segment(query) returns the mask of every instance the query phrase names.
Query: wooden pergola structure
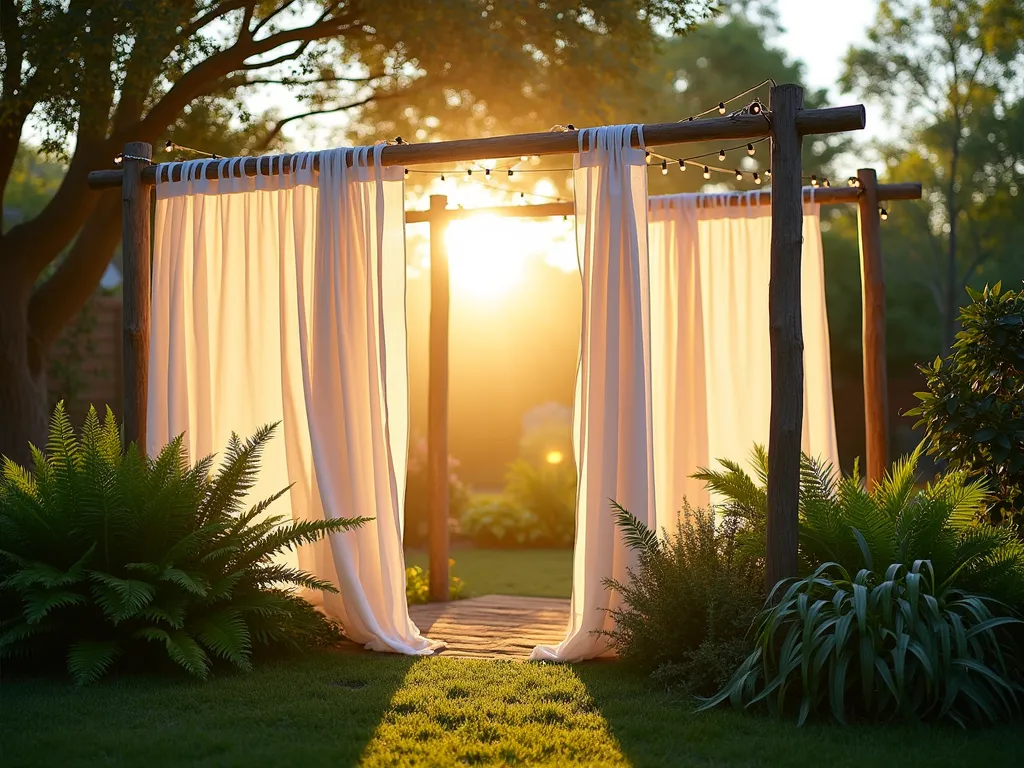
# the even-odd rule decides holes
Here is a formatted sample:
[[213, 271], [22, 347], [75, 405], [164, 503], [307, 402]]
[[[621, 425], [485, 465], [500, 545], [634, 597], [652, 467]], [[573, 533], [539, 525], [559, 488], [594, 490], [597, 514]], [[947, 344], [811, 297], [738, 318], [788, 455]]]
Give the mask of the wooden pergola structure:
[[[803, 89], [796, 85], [772, 86], [769, 111], [758, 114], [742, 112], [721, 117], [643, 126], [646, 147], [706, 141], [771, 138], [772, 191], [764, 192], [772, 207], [769, 324], [771, 355], [771, 402], [768, 486], [768, 538], [766, 552], [766, 581], [769, 586], [797, 572], [798, 501], [804, 378], [801, 313], [802, 191], [801, 145], [804, 136], [860, 130], [866, 125], [863, 105], [803, 110]], [[88, 182], [93, 189], [121, 187], [123, 204], [124, 328], [124, 394], [123, 415], [125, 439], [145, 447], [149, 353], [151, 244], [150, 207], [158, 167], [152, 163], [152, 147], [144, 142], [126, 143], [121, 170], [91, 172]], [[430, 591], [434, 600], [448, 599], [447, 519], [448, 266], [443, 243], [447, 222], [475, 212], [446, 209], [446, 198], [433, 196], [429, 212], [409, 212], [407, 222], [430, 221], [431, 271], [429, 465], [431, 517]], [[879, 239], [878, 201], [920, 197], [920, 185], [877, 185], [873, 171], [861, 170], [859, 187], [818, 189], [816, 201], [859, 203], [864, 317], [865, 392], [868, 427], [868, 482], [881, 476], [887, 460], [884, 336], [884, 286]], [[403, 144], [384, 147], [380, 159], [384, 166], [406, 166], [578, 152], [580, 133], [574, 130], [419, 144]], [[288, 173], [290, 155], [245, 158], [231, 170], [246, 175]], [[527, 208], [513, 207], [491, 210], [513, 216], [569, 215], [572, 205], [555, 203]], [[215, 178], [219, 169], [207, 167], [207, 177]], [[170, 168], [176, 179], [180, 164]]]

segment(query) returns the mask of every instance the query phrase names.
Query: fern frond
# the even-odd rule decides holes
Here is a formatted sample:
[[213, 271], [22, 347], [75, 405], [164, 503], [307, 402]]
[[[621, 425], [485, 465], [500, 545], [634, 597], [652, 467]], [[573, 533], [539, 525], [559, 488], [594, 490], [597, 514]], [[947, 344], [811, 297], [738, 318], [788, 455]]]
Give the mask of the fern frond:
[[227, 608], [206, 616], [192, 624], [191, 628], [200, 643], [216, 655], [230, 662], [241, 669], [246, 670], [250, 669], [251, 637], [246, 623], [239, 610], [232, 608]]
[[92, 571], [89, 575], [92, 582], [90, 591], [105, 614], [115, 625], [138, 614], [141, 610], [151, 603], [156, 594], [153, 584], [134, 579], [122, 579], [102, 572]]
[[98, 642], [94, 641], [82, 641], [71, 645], [67, 655], [67, 669], [77, 685], [85, 685], [96, 681], [106, 673], [121, 654], [123, 649], [115, 642], [109, 641]]
[[22, 614], [28, 624], [36, 624], [48, 615], [52, 611], [71, 606], [86, 604], [87, 598], [83, 594], [63, 589], [30, 589], [25, 592], [23, 596], [24, 609]]
[[656, 532], [615, 501], [609, 499], [616, 525], [622, 532], [624, 543], [632, 550], [638, 551], [645, 555], [653, 557], [659, 551], [659, 542]]
[[197, 677], [204, 679], [209, 675], [210, 659], [199, 643], [187, 632], [183, 630], [176, 630], [168, 631], [158, 627], [145, 627], [135, 632], [133, 636], [139, 639], [159, 642], [163, 643], [171, 659], [191, 674]]

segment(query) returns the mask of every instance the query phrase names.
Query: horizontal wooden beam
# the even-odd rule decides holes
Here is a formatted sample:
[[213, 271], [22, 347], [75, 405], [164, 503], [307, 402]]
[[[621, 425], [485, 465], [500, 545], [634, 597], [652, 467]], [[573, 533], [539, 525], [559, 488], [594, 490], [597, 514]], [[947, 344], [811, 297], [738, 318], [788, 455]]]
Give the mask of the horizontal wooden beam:
[[[544, 204], [462, 209], [446, 209], [443, 214], [446, 220], [465, 219], [480, 215], [495, 216], [505, 218], [538, 218], [575, 215], [574, 202], [553, 202]], [[857, 202], [864, 191], [858, 187], [831, 187], [813, 189], [813, 201], [826, 205]], [[921, 183], [895, 183], [877, 185], [879, 201], [920, 199], [922, 195]], [[406, 224], [430, 222], [436, 213], [429, 210], [411, 210], [406, 212]], [[751, 201], [759, 205], [769, 205], [771, 198], [771, 189], [758, 191]], [[804, 187], [804, 201], [810, 203], [812, 188]], [[737, 195], [729, 199], [731, 205], [738, 205], [740, 200]]]
[[[415, 144], [388, 145], [382, 152], [382, 163], [386, 166], [409, 166], [513, 157], [574, 153], [578, 151], [580, 130], [559, 132], [548, 132]], [[642, 126], [645, 146], [659, 146], [715, 140], [729, 141], [762, 138], [769, 135], [771, 114], [744, 114]], [[861, 104], [839, 107], [801, 111], [797, 119], [798, 130], [804, 135], [841, 132], [864, 129], [866, 112]], [[246, 158], [239, 166], [246, 175], [274, 174], [287, 171], [292, 155], [282, 155]], [[120, 186], [123, 174], [120, 169], [90, 172], [88, 179], [90, 188], [99, 189]], [[143, 182], [155, 183], [157, 166], [151, 166], [143, 171]], [[217, 164], [211, 164], [206, 173], [207, 178], [217, 178]], [[633, 146], [639, 146], [639, 136], [633, 136]]]

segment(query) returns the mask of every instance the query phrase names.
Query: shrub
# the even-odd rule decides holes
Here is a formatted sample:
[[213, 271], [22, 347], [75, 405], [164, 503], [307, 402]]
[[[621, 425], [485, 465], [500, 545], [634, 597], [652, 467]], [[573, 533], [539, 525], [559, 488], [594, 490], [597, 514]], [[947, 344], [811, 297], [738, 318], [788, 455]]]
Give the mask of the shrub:
[[[407, 476], [404, 512], [404, 545], [410, 547], [420, 547], [426, 545], [429, 528], [429, 506], [427, 452], [426, 439], [414, 439], [410, 447]], [[460, 479], [457, 472], [459, 461], [450, 455], [448, 460], [449, 478], [449, 523], [457, 522], [470, 503], [470, 491]]]
[[[988, 525], [982, 519], [991, 498], [981, 481], [969, 479], [964, 471], [950, 471], [920, 491], [915, 488], [915, 471], [921, 452], [920, 448], [894, 465], [881, 483], [870, 491], [864, 489], [856, 470], [848, 477], [837, 477], [831, 466], [803, 456], [801, 473], [799, 546], [803, 573], [811, 572], [824, 562], [835, 562], [852, 574], [863, 568], [874, 570], [895, 562], [910, 568], [916, 560], [930, 560], [941, 589], [958, 589], [988, 595], [1017, 608], [1024, 603], [1024, 547], [1009, 531]], [[740, 519], [739, 545], [748, 556], [763, 556], [765, 541], [767, 456], [762, 447], [756, 446], [753, 463], [759, 482], [755, 481], [734, 462], [722, 461], [725, 471], [713, 472], [706, 469], [695, 475], [724, 497], [723, 511]]]
[[736, 707], [763, 703], [776, 714], [797, 711], [801, 725], [810, 714], [827, 710], [842, 724], [852, 717], [876, 720], [895, 718], [951, 719], [963, 726], [971, 722], [1001, 720], [1017, 713], [1020, 687], [1010, 679], [1011, 647], [1002, 631], [1009, 625], [1022, 624], [1018, 619], [993, 613], [991, 599], [942, 586], [928, 560], [915, 562], [909, 569], [899, 562], [888, 567], [884, 575], [862, 568], [852, 579], [847, 570], [837, 563], [824, 563], [806, 578], [785, 580], [776, 586], [756, 625], [756, 647], [721, 691], [701, 705], [704, 710], [729, 700]]
[[5, 458], [0, 492], [0, 659], [47, 664], [62, 659], [76, 683], [96, 681], [118, 661], [146, 661], [157, 648], [192, 676], [207, 677], [214, 659], [222, 659], [241, 669], [249, 668], [254, 647], [288, 644], [298, 647], [338, 637], [338, 627], [287, 587], [337, 591], [328, 583], [300, 570], [273, 563], [274, 554], [362, 524], [363, 518], [291, 522], [264, 512], [287, 488], [247, 509], [242, 505], [257, 476], [260, 455], [275, 427], [265, 426], [244, 443], [233, 435], [218, 473], [211, 475], [212, 456], [191, 467], [180, 435], [153, 458], [142, 455], [133, 443], [123, 453], [117, 424], [109, 408], [102, 424], [91, 408], [79, 436], [74, 433], [61, 403], [53, 415], [45, 453], [33, 447], [34, 466], [27, 470]]
[[616, 628], [606, 633], [622, 658], [649, 670], [654, 669], [661, 682], [680, 684], [688, 693], [710, 694], [726, 681], [750, 649], [743, 638], [763, 602], [763, 572], [751, 561], [738, 556], [736, 538], [738, 519], [726, 515], [717, 525], [713, 513], [684, 507], [674, 534], [660, 537], [620, 506], [614, 505], [616, 520], [629, 547], [638, 553], [638, 563], [625, 584], [609, 579], [605, 585], [619, 593], [623, 604], [611, 611]]
[[509, 548], [519, 548], [544, 546], [541, 529], [537, 516], [531, 511], [500, 497], [469, 508], [463, 513], [461, 520], [461, 531], [476, 545], [482, 547]]
[[968, 288], [972, 301], [960, 314], [961, 330], [949, 356], [919, 367], [926, 379], [927, 391], [916, 393], [921, 405], [906, 414], [920, 417], [914, 427], [924, 426], [928, 453], [949, 461], [951, 467], [965, 470], [973, 478], [984, 478], [996, 494], [990, 509], [993, 522], [1012, 522], [1019, 535], [1024, 535], [1024, 292], [1001, 291], [998, 284], [979, 293]]
[[[430, 603], [429, 572], [418, 565], [406, 568], [407, 590], [407, 601], [409, 605]], [[453, 600], [463, 599], [465, 595], [465, 584], [459, 577], [453, 576], [450, 579], [449, 597]], [[454, 566], [455, 560], [449, 560], [449, 566]]]
[[575, 530], [576, 475], [573, 461], [564, 459], [556, 463], [544, 463], [535, 464], [522, 459], [518, 459], [509, 465], [506, 477], [505, 496], [515, 504], [532, 513], [539, 531], [538, 546], [557, 547], [572, 547]]

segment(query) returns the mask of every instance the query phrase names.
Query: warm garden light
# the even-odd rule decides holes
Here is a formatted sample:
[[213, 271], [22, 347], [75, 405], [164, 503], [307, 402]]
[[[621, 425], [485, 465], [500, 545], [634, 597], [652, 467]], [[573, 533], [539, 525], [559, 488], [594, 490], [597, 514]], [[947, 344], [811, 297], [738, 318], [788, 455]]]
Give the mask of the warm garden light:
[[559, 464], [564, 460], [564, 456], [562, 452], [557, 450], [552, 450], [547, 453], [545, 457], [545, 461], [549, 464], [555, 465]]

